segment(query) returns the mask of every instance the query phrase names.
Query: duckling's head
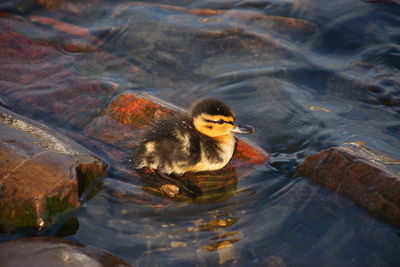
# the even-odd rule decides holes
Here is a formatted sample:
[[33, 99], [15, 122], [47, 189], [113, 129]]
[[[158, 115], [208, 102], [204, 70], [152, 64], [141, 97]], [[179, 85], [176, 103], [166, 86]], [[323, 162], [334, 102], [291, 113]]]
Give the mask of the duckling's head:
[[250, 126], [235, 124], [235, 118], [234, 114], [230, 108], [226, 104], [219, 100], [214, 98], [206, 98], [195, 103], [191, 111], [191, 116], [196, 130], [203, 134], [214, 138], [229, 135], [233, 133], [253, 133], [254, 129]]

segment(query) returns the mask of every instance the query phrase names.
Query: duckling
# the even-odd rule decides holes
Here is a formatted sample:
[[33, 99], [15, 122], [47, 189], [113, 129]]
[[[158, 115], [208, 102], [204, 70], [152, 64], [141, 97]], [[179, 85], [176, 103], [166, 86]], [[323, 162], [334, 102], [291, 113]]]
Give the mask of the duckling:
[[230, 108], [220, 100], [213, 98], [206, 98], [195, 103], [191, 109], [189, 115], [183, 114], [177, 114], [171, 115], [166, 118], [156, 121], [152, 127], [144, 134], [142, 141], [138, 144], [132, 157], [133, 165], [136, 169], [148, 168], [160, 174], [162, 177], [170, 179], [167, 175], [182, 175], [189, 172], [199, 172], [217, 170], [226, 166], [232, 157], [236, 146], [236, 140], [233, 133], [253, 133], [254, 129], [249, 126], [236, 124], [234, 114]]

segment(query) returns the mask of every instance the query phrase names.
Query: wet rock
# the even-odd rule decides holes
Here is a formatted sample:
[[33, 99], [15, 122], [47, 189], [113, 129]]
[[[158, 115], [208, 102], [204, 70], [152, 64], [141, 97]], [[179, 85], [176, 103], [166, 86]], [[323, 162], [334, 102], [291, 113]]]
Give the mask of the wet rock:
[[342, 147], [335, 147], [322, 151], [317, 154], [308, 156], [303, 163], [299, 166], [296, 176], [306, 176], [316, 182], [335, 192], [346, 196], [358, 204], [365, 208], [371, 213], [399, 227], [400, 227], [400, 175], [390, 171], [381, 157], [356, 143], [352, 143]]
[[75, 242], [59, 238], [49, 237], [35, 237], [10, 241], [0, 244], [0, 262], [2, 267], [49, 266], [55, 266], [59, 267], [68, 266], [79, 266], [98, 267], [105, 266], [109, 267], [118, 266], [131, 266], [121, 259], [110, 253], [104, 250], [90, 246]]
[[79, 196], [92, 181], [105, 173], [106, 164], [99, 159], [91, 155], [87, 150], [68, 138], [54, 131], [42, 124], [16, 114], [0, 106], [0, 223], [19, 226], [42, 227], [52, 223], [58, 214], [76, 207], [80, 206]]
[[140, 129], [147, 127], [154, 121], [167, 115], [174, 113], [174, 111], [158, 104], [153, 100], [157, 100], [154, 97], [152, 100], [150, 94], [146, 97], [141, 97], [140, 95], [132, 94], [123, 94], [117, 97], [111, 104], [109, 110], [114, 120], [126, 125], [130, 125]]

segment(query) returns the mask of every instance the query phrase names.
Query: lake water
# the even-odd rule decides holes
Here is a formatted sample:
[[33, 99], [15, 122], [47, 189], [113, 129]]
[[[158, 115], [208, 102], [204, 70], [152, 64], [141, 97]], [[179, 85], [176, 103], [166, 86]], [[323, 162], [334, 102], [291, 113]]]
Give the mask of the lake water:
[[[400, 160], [400, 5], [396, 0], [386, 1], [335, 0], [331, 1], [303, 0], [262, 0], [150, 1], [138, 2], [113, 0], [101, 1], [71, 1], [64, 5], [48, 8], [25, 1], [5, 1], [0, 8], [24, 19], [11, 22], [15, 30], [41, 43], [36, 54], [21, 60], [16, 68], [25, 69], [27, 74], [22, 83], [1, 82], [0, 100], [16, 112], [45, 123], [78, 141], [110, 164], [110, 171], [87, 195], [84, 207], [64, 216], [59, 223], [40, 234], [61, 236], [108, 250], [132, 264], [140, 266], [198, 266], [219, 264], [245, 266], [400, 266], [400, 230], [372, 216], [346, 198], [329, 191], [303, 177], [293, 178], [295, 170], [307, 155], [349, 142], [360, 142], [377, 153]], [[239, 180], [231, 195], [223, 200], [204, 203], [177, 202], [157, 197], [147, 197], [141, 183], [130, 176], [128, 168], [112, 151], [123, 151], [115, 145], [102, 143], [87, 133], [93, 122], [114, 97], [127, 90], [151, 94], [173, 104], [186, 108], [198, 98], [209, 96], [220, 98], [232, 107], [239, 121], [253, 126], [257, 131], [249, 139], [272, 154], [269, 164], [257, 166], [252, 174]], [[63, 29], [38, 21], [38, 17], [52, 18], [87, 29], [91, 35], [77, 31], [66, 35]], [[10, 235], [1, 234], [0, 241], [34, 234], [30, 231], [21, 229]], [[84, 45], [88, 42], [102, 50], [68, 50], [68, 44]], [[101, 86], [85, 87], [80, 84], [95, 84]], [[39, 52], [47, 55], [33, 59]]]

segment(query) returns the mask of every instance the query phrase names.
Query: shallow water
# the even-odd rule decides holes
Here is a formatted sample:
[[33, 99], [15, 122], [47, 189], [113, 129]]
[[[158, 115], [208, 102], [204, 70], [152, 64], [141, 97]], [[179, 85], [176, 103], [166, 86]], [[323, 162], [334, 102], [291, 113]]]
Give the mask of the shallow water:
[[[64, 216], [56, 226], [40, 234], [56, 235], [109, 250], [130, 263], [142, 266], [151, 266], [223, 264], [245, 266], [270, 264], [274, 259], [289, 266], [397, 266], [400, 261], [400, 243], [399, 230], [372, 216], [346, 198], [329, 191], [303, 177], [292, 178], [296, 168], [308, 154], [348, 142], [363, 142], [368, 148], [400, 161], [400, 7], [397, 1], [261, 1], [147, 1], [143, 3], [116, 0], [50, 9], [19, 3], [11, 5], [8, 10], [28, 20], [14, 25], [25, 35], [59, 44], [50, 49], [53, 56], [38, 59], [39, 65], [27, 59], [26, 70], [56, 68], [50, 75], [35, 75], [23, 84], [2, 82], [1, 102], [24, 115], [41, 121], [70, 136], [110, 163], [110, 171], [93, 189], [96, 193], [88, 191], [83, 208]], [[89, 134], [94, 121], [111, 99], [126, 90], [149, 93], [169, 102], [185, 108], [200, 97], [211, 96], [221, 98], [232, 107], [239, 120], [256, 128], [256, 133], [248, 138], [272, 154], [270, 163], [256, 168], [252, 174], [238, 181], [235, 187], [224, 193], [227, 197], [206, 203], [176, 202], [156, 197], [146, 197], [142, 183], [129, 176], [127, 166], [109, 151], [122, 151], [118, 145], [103, 144]], [[70, 42], [82, 42], [82, 38], [69, 39], [50, 27], [36, 23], [30, 16], [51, 17], [89, 29], [103, 52], [91, 51], [70, 52], [62, 44]], [[35, 234], [25, 230], [19, 230], [11, 235], [1, 235], [0, 239], [5, 240]], [[263, 15], [300, 19], [292, 24], [274, 17], [266, 23], [256, 16]], [[203, 16], [187, 10], [215, 9], [226, 13]], [[82, 81], [101, 85], [88, 90], [78, 87]], [[78, 101], [83, 109], [76, 109]]]

